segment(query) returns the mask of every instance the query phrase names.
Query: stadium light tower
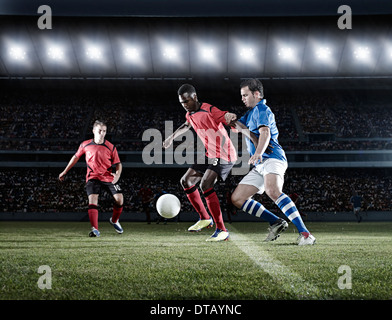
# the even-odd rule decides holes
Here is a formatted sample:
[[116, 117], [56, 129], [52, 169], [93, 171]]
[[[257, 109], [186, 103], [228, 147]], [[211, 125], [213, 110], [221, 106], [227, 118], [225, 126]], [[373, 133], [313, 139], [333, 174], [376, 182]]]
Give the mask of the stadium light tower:
[[238, 59], [241, 64], [244, 64], [250, 66], [248, 67], [256, 66], [258, 61], [257, 60], [257, 53], [253, 46], [238, 44], [237, 50], [238, 54]]
[[371, 53], [370, 49], [366, 46], [359, 46], [361, 47], [357, 47], [354, 51], [354, 57], [358, 60], [364, 62], [369, 62], [371, 58]]
[[9, 50], [9, 55], [11, 58], [12, 59], [18, 61], [22, 61], [26, 59], [26, 52], [24, 47], [19, 45], [13, 45], [15, 46], [11, 46]]
[[240, 56], [244, 61], [251, 60], [255, 57], [255, 53], [252, 47], [244, 47], [240, 49], [240, 53], [239, 54]]
[[326, 47], [318, 47], [316, 50], [316, 55], [317, 59], [321, 61], [326, 62], [330, 61], [331, 59], [332, 54], [330, 48], [325, 46]]
[[200, 55], [202, 59], [206, 62], [211, 62], [215, 60], [215, 52], [214, 48], [205, 46], [200, 48]]
[[290, 47], [281, 47], [278, 52], [278, 56], [284, 61], [286, 61], [291, 62], [295, 60], [295, 54], [294, 50]]
[[176, 60], [178, 57], [178, 51], [177, 47], [176, 47], [172, 45], [165, 45], [163, 49], [163, 55], [167, 60], [172, 61]]
[[57, 61], [63, 61], [64, 59], [64, 51], [62, 47], [60, 46], [54, 45], [49, 47], [47, 53], [50, 58]]
[[101, 48], [99, 46], [95, 45], [91, 45], [87, 47], [86, 52], [87, 57], [91, 59], [91, 60], [98, 61], [102, 60], [103, 57]]
[[126, 47], [124, 51], [124, 55], [127, 60], [133, 62], [139, 62], [141, 58], [141, 54], [139, 48], [129, 46], [131, 47]]

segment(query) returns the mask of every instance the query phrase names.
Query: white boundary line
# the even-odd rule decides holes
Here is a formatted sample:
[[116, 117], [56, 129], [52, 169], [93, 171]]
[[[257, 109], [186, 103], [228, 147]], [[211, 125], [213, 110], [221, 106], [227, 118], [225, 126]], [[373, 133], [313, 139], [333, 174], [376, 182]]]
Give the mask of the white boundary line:
[[292, 294], [299, 299], [312, 299], [323, 298], [320, 289], [305, 281], [302, 277], [267, 253], [262, 247], [239, 232], [236, 228], [231, 225], [230, 228], [230, 238], [232, 243], [233, 243], [243, 252], [257, 265], [262, 268], [262, 270], [270, 275], [274, 280], [278, 282], [283, 292], [284, 291]]

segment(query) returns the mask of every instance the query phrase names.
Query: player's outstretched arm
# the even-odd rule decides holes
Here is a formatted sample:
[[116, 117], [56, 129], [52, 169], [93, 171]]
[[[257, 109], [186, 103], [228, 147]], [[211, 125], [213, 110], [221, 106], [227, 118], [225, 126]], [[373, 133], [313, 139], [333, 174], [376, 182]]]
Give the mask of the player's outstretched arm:
[[225, 120], [227, 124], [227, 125], [232, 126], [233, 126], [237, 119], [237, 115], [233, 113], [227, 112], [224, 116]]
[[258, 145], [258, 137], [252, 132], [242, 123], [238, 121], [236, 121], [232, 124], [233, 128], [234, 128], [244, 135], [249, 138], [256, 148]]
[[79, 158], [74, 155], [69, 162], [65, 169], [59, 175], [59, 180], [62, 181], [63, 181], [65, 176], [70, 169], [78, 162]]
[[169, 148], [172, 143], [174, 139], [188, 131], [191, 127], [191, 126], [187, 121], [183, 124], [171, 135], [163, 142], [163, 148]]

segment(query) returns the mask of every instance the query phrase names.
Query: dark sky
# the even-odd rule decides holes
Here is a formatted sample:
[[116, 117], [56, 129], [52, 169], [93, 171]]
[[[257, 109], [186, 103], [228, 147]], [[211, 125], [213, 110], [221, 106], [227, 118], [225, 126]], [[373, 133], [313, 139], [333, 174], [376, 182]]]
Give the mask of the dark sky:
[[192, 17], [213, 16], [308, 16], [337, 15], [337, 10], [340, 5], [350, 5], [353, 15], [380, 14], [392, 14], [392, 0], [386, 0], [0, 0], [0, 15], [37, 15], [37, 10], [40, 5], [47, 5], [51, 7], [53, 16], [177, 16], [188, 16]]

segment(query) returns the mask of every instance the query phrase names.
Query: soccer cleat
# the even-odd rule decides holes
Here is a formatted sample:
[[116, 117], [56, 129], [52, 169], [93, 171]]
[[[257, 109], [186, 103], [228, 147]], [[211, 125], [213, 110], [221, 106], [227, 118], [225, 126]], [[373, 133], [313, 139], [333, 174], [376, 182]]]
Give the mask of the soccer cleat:
[[298, 240], [298, 245], [302, 246], [303, 245], [312, 245], [316, 242], [316, 238], [311, 234], [307, 232], [302, 232], [299, 237]]
[[188, 228], [188, 231], [193, 232], [197, 232], [204, 228], [209, 228], [213, 226], [213, 222], [212, 218], [208, 219], [201, 219], [199, 220], [194, 224]]
[[271, 225], [268, 229], [269, 232], [265, 240], [263, 241], [267, 242], [276, 240], [280, 235], [283, 232], [288, 228], [288, 223], [283, 219], [279, 219], [278, 221]]
[[117, 233], [122, 234], [123, 232], [123, 230], [119, 222], [119, 220], [115, 223], [112, 222], [112, 218], [111, 217], [109, 221], [110, 223], [111, 224], [112, 224]]
[[89, 237], [99, 237], [100, 235], [100, 233], [96, 228], [92, 227], [92, 229], [89, 234]]
[[225, 241], [229, 238], [229, 232], [221, 229], [216, 229], [216, 230], [212, 236], [205, 240], [208, 242], [212, 242]]

